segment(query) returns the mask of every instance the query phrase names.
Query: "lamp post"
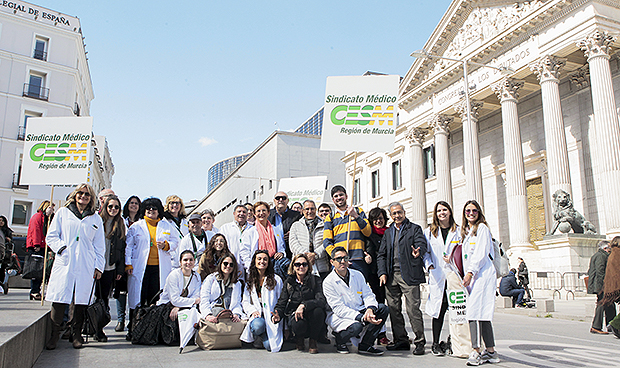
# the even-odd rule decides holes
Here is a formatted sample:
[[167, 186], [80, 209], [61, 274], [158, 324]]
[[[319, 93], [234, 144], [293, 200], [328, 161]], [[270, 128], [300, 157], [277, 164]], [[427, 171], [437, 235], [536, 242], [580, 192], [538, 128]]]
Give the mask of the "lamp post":
[[[495, 69], [506, 76], [514, 74], [515, 72], [511, 67], [498, 67], [475, 62], [464, 59], [458, 59], [431, 54], [423, 50], [418, 50], [410, 54], [410, 56], [418, 58], [429, 58], [442, 59], [457, 62], [462, 64], [464, 77], [463, 79], [464, 83], [465, 109], [467, 121], [467, 124], [472, 125], [471, 100], [470, 102], [468, 75], [468, 64]], [[480, 171], [479, 163], [476, 167], [473, 168], [474, 172], [469, 176], [467, 181], [471, 186], [468, 194], [471, 198], [476, 199], [483, 207], [482, 188], [481, 183], [477, 183], [475, 179], [477, 175], [476, 171]], [[464, 123], [464, 139], [466, 139], [475, 133], [468, 133]], [[464, 144], [465, 153], [467, 154], [468, 144]], [[471, 156], [475, 156], [475, 153], [469, 152]], [[475, 167], [476, 163], [471, 162]], [[470, 168], [466, 168], [466, 173]], [[477, 145], [477, 140], [474, 144]]]

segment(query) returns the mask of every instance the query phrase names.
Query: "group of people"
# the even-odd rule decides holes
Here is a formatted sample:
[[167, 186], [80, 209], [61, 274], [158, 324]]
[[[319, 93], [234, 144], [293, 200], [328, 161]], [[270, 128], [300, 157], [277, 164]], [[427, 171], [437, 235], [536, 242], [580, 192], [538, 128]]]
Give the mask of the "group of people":
[[[620, 303], [620, 236], [616, 236], [611, 241], [603, 240], [599, 242], [597, 252], [591, 257], [589, 266], [587, 290], [588, 294], [597, 294], [597, 304], [590, 332], [594, 334], [606, 334], [613, 333], [616, 337], [620, 338], [620, 317], [616, 313], [616, 308], [615, 303]], [[603, 322], [605, 321], [606, 330], [603, 329]]]
[[[467, 365], [499, 361], [494, 345], [492, 324], [496, 284], [491, 233], [477, 201], [468, 201], [463, 209], [462, 226], [457, 226], [449, 203], [439, 201], [434, 207], [432, 224], [425, 230], [407, 219], [403, 204], [392, 202], [387, 209], [373, 208], [367, 217], [361, 208], [348, 205], [346, 189], [338, 184], [330, 190], [334, 208], [324, 202], [317, 207], [311, 199], [301, 203], [301, 213], [289, 207], [287, 194], [279, 191], [274, 197], [274, 208], [264, 201], [234, 207], [234, 221], [214, 228], [215, 214], [210, 210], [186, 216], [183, 201], [177, 196], [169, 196], [163, 204], [158, 198], [141, 199], [132, 195], [123, 206], [111, 190], [102, 191], [97, 198], [89, 184], [81, 184], [69, 195], [66, 205], [54, 213], [52, 204], [42, 205], [30, 224], [43, 227], [32, 234], [48, 234], [32, 238], [33, 252], [41, 252], [47, 245], [55, 256], [45, 300], [52, 302], [52, 334], [46, 346], [50, 350], [56, 347], [67, 310], [73, 346], [81, 349], [85, 307], [90, 303], [93, 285], [96, 297], [108, 304], [110, 294], [116, 299], [118, 320], [116, 331], [125, 330], [125, 310], [129, 307], [128, 340], [132, 339], [132, 323], [136, 308], [153, 304], [170, 306], [166, 318], [175, 320], [179, 310], [196, 307], [205, 321], [216, 323], [224, 317], [234, 323], [245, 323], [240, 340], [274, 352], [279, 351], [286, 336], [295, 342], [297, 349], [318, 353], [318, 343], [329, 343], [328, 325], [332, 332], [338, 353], [349, 353], [349, 343], [356, 344], [359, 354], [380, 355], [385, 352], [376, 345], [385, 345], [388, 350], [410, 350], [413, 342], [413, 355], [424, 355], [426, 341], [422, 314], [420, 284], [426, 282], [425, 269], [429, 275], [429, 297], [425, 311], [432, 317], [433, 355], [444, 355], [459, 346], [468, 354]], [[455, 288], [467, 291], [467, 321], [452, 341], [452, 349], [440, 337], [448, 304], [448, 291]], [[415, 337], [411, 341], [406, 331], [401, 302], [403, 296]], [[384, 325], [389, 315], [392, 324], [393, 342], [387, 339]], [[40, 297], [37, 281], [33, 281], [32, 298]], [[95, 333], [96, 340], [104, 342], [108, 339], [102, 330]], [[456, 286], [449, 283], [452, 278], [458, 279]], [[388, 226], [388, 213], [393, 223]]]

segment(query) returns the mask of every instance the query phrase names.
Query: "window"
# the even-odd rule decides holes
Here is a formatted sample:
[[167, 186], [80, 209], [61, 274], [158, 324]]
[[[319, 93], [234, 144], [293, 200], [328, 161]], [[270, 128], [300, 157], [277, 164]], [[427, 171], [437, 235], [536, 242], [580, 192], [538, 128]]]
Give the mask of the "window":
[[402, 186], [402, 177], [401, 164], [401, 160], [398, 160], [392, 163], [392, 190], [397, 190], [401, 188]]
[[42, 73], [31, 72], [29, 76], [29, 82], [24, 85], [23, 97], [24, 96], [45, 100], [48, 100], [49, 89], [45, 87], [45, 83], [46, 75]]
[[31, 203], [29, 202], [15, 201], [13, 206], [12, 225], [27, 225], [28, 221], [30, 217]]
[[[273, 185], [272, 180], [269, 180], [269, 190], [271, 190]], [[262, 195], [262, 191], [261, 189], [261, 193]], [[262, 189], [262, 186], [261, 187]]]
[[425, 179], [427, 179], [435, 176], [435, 156], [434, 145], [432, 145], [424, 149], [424, 161]]
[[47, 53], [48, 43], [49, 39], [43, 37], [37, 36], [35, 40], [35, 46], [33, 56], [34, 58], [45, 61], [47, 60]]
[[18, 135], [17, 139], [20, 140], [24, 140], [27, 123], [28, 118], [33, 117], [42, 117], [42, 113], [30, 111], [25, 110], [27, 111], [24, 111], [24, 115], [23, 124], [18, 127]]
[[254, 189], [253, 194], [253, 200], [256, 200], [256, 192]]
[[356, 205], [360, 203], [360, 179], [355, 179], [354, 182], [353, 198], [352, 201], [354, 205]]
[[379, 170], [378, 170], [371, 172], [371, 190], [372, 198], [376, 198], [379, 197], [380, 193], [379, 180]]
[[263, 195], [264, 193], [264, 187], [262, 184], [260, 187], [260, 195]]
[[246, 196], [246, 203], [250, 202], [249, 201], [249, 196]]

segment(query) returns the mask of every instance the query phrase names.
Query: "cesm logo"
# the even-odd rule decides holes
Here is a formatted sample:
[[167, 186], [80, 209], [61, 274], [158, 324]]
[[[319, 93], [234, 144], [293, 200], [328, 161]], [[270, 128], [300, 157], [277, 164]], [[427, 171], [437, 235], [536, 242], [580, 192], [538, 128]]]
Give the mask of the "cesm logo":
[[331, 121], [334, 125], [374, 125], [376, 122], [378, 125], [382, 125], [386, 122], [388, 126], [394, 125], [394, 105], [389, 105], [383, 112], [381, 105], [350, 105], [339, 105], [332, 110], [330, 115]]
[[35, 162], [46, 161], [71, 161], [72, 157], [74, 162], [76, 161], [87, 161], [87, 143], [72, 143], [65, 142], [61, 143], [38, 143], [32, 146], [30, 150], [30, 159]]
[[448, 294], [448, 299], [450, 303], [454, 305], [457, 304], [461, 304], [465, 303], [466, 299], [466, 294], [462, 291], [450, 291]]

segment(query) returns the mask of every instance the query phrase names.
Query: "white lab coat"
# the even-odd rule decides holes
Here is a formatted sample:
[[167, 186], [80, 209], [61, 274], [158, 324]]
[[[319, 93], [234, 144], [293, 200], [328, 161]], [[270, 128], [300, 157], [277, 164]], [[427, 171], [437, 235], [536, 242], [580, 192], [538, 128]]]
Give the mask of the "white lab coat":
[[[77, 305], [88, 305], [94, 280], [93, 276], [96, 269], [103, 272], [105, 267], [105, 233], [101, 217], [96, 213], [80, 220], [67, 207], [61, 207], [55, 215], [49, 228], [46, 238], [46, 243], [56, 254], [46, 293], [45, 300], [51, 302], [69, 304], [74, 300]], [[67, 246], [59, 255], [58, 252], [63, 246]]]
[[276, 285], [273, 290], [269, 290], [263, 282], [261, 290], [262, 299], [259, 299], [256, 289], [247, 287], [245, 289], [243, 297], [243, 312], [250, 318], [240, 337], [241, 340], [248, 343], [252, 343], [254, 339], [250, 329], [250, 323], [254, 318], [250, 317], [255, 312], [259, 312], [261, 316], [265, 319], [266, 325], [266, 330], [272, 353], [279, 352], [283, 342], [282, 321], [279, 323], [273, 323], [271, 319], [271, 312], [275, 311], [275, 306], [281, 293], [282, 286], [282, 282], [279, 276], [275, 275]]
[[362, 273], [356, 270], [349, 268], [349, 287], [344, 281], [333, 269], [323, 282], [323, 291], [331, 311], [327, 313], [326, 321], [335, 332], [341, 332], [357, 321], [355, 318], [359, 315], [361, 310], [365, 309], [371, 306], [377, 307], [378, 305], [374, 294], [366, 282]]
[[[208, 242], [206, 234], [202, 241], [200, 241], [190, 232], [182, 238], [176, 251], [176, 257], [172, 263], [174, 268], [180, 268], [180, 255], [186, 250], [190, 250], [197, 255], [202, 254], [205, 250]], [[194, 252], [194, 244], [192, 241], [192, 236], [197, 249], [196, 252]], [[198, 268], [198, 261], [194, 268], [195, 272]]]
[[[128, 276], [128, 302], [130, 309], [134, 309], [140, 302], [142, 282], [150, 250], [150, 234], [145, 220], [141, 219], [132, 225], [127, 234], [127, 238], [126, 257], [125, 264], [133, 266], [133, 273]], [[170, 253], [175, 251], [178, 246], [179, 240], [176, 229], [167, 220], [160, 220], [157, 226], [157, 241], [168, 241], [170, 248], [167, 252], [158, 248], [160, 287], [164, 285], [168, 276], [172, 269], [171, 258]]]
[[[171, 226], [174, 230], [178, 238], [179, 245], [181, 241], [189, 232], [189, 223], [186, 217], [180, 220], [180, 226], [177, 226], [175, 222], [170, 219], [164, 218], [163, 221], [167, 221]], [[176, 250], [170, 252], [171, 261], [173, 268], [179, 268], [180, 266], [179, 259], [180, 251]]]
[[240, 251], [242, 247], [242, 238], [244, 233], [254, 226], [248, 223], [247, 222], [245, 227], [242, 232], [236, 222], [230, 222], [225, 224], [220, 228], [219, 233], [225, 236], [229, 250], [235, 257], [238, 263], [240, 271], [243, 270], [243, 266], [241, 262], [240, 255]]
[[165, 304], [169, 302], [175, 307], [182, 308], [188, 308], [193, 306], [196, 298], [200, 297], [200, 290], [201, 286], [200, 277], [197, 273], [193, 272], [189, 284], [187, 297], [180, 297], [185, 285], [184, 277], [181, 269], [176, 269], [171, 271], [166, 280], [164, 288], [157, 305]]
[[[207, 276], [202, 285], [200, 293], [201, 302], [200, 305], [201, 317], [203, 318], [212, 313], [212, 308], [222, 293], [218, 279], [218, 273], [216, 272]], [[238, 314], [239, 316], [243, 316], [242, 300], [242, 286], [240, 281], [237, 281], [233, 286], [231, 298], [231, 303], [229, 308], [233, 314]]]
[[[259, 235], [256, 226], [253, 227], [244, 231], [242, 238], [242, 246], [240, 250], [239, 255], [241, 263], [245, 269], [246, 273], [248, 273], [252, 258], [254, 254], [258, 249], [259, 243]], [[282, 238], [276, 235], [275, 226], [274, 229], [274, 233], [276, 241], [276, 252], [282, 253], [286, 256], [286, 251], [285, 244]]]
[[477, 234], [473, 235], [470, 231], [463, 241], [463, 267], [465, 273], [471, 272], [473, 275], [472, 280], [468, 288], [467, 307], [466, 311], [468, 320], [492, 321], [495, 307], [496, 277], [496, 272], [489, 255], [494, 256], [491, 233], [488, 227], [484, 224], [480, 224], [477, 230]]
[[[460, 229], [457, 225], [456, 231], [450, 231], [447, 236], [447, 241], [443, 240], [441, 229], [438, 229], [436, 238], [431, 232], [429, 227], [424, 232], [429, 245], [428, 251], [424, 256], [424, 262], [429, 274], [428, 282], [429, 288], [429, 293], [427, 302], [425, 308], [425, 313], [434, 318], [438, 318], [440, 312], [445, 290], [446, 278], [447, 272], [451, 271], [449, 264], [444, 261], [443, 256], [451, 254], [452, 249], [460, 242]], [[430, 265], [435, 268], [429, 269]]]

